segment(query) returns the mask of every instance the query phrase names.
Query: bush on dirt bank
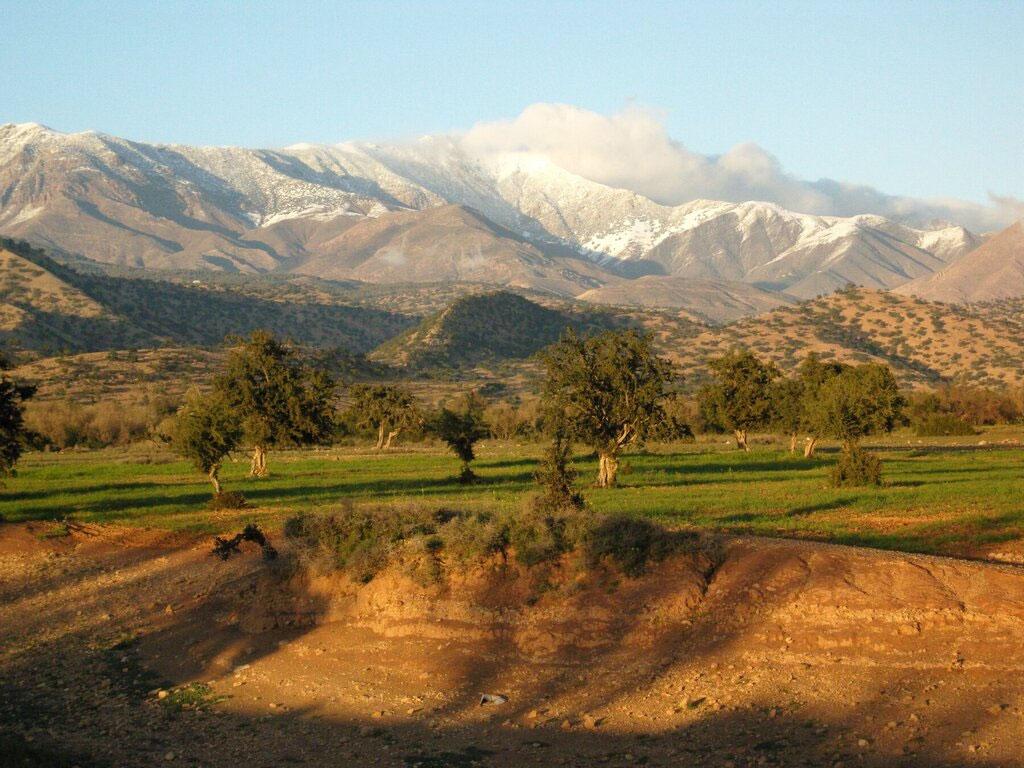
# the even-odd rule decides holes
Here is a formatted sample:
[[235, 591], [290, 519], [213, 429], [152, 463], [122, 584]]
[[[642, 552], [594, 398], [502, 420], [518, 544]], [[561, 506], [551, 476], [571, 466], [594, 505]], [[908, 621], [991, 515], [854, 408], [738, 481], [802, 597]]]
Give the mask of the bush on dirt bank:
[[505, 515], [408, 506], [345, 509], [336, 513], [321, 514], [303, 513], [286, 521], [284, 533], [295, 545], [298, 558], [304, 565], [318, 572], [343, 571], [364, 584], [394, 561], [410, 567], [416, 575], [439, 581], [446, 567], [454, 567], [500, 554], [530, 568], [553, 562], [569, 553], [580, 553], [582, 565], [593, 569], [604, 563], [619, 568], [630, 578], [641, 575], [649, 563], [659, 561], [674, 553], [698, 549], [699, 541], [695, 534], [672, 532], [652, 522], [620, 515], [599, 516], [585, 511], [545, 512], [529, 504], [521, 512]]

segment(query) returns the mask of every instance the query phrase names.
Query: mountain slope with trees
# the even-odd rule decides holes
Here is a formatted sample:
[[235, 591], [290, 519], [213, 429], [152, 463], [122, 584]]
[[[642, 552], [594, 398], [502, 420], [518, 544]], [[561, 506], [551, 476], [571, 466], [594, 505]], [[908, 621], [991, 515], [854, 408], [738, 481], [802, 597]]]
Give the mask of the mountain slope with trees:
[[342, 347], [357, 353], [368, 351], [416, 322], [416, 318], [373, 308], [312, 301], [278, 301], [229, 290], [216, 290], [147, 279], [132, 279], [80, 272], [57, 262], [40, 251], [17, 241], [0, 240], [0, 342], [11, 349], [45, 355], [172, 346], [218, 346], [227, 335], [244, 335], [259, 327], [309, 346]]
[[479, 365], [526, 359], [559, 339], [568, 327], [583, 332], [625, 326], [629, 321], [610, 312], [548, 308], [511, 292], [500, 291], [462, 297], [440, 312], [424, 320], [420, 325], [380, 347], [371, 356], [375, 359], [413, 369], [466, 369]]
[[966, 307], [930, 302], [887, 292], [852, 288], [705, 332], [686, 345], [666, 351], [698, 379], [705, 375], [704, 361], [735, 348], [746, 348], [772, 361], [784, 371], [792, 371], [809, 352], [816, 352], [823, 360], [850, 363], [883, 363], [890, 366], [901, 383], [910, 385], [949, 382], [993, 386], [1024, 384], [1024, 320], [991, 306]]

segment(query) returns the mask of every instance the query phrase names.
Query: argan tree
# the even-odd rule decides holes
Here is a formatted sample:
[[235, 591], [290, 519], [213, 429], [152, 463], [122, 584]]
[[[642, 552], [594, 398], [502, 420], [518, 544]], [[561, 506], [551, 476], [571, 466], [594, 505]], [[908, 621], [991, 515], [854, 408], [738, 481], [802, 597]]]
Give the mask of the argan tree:
[[219, 474], [223, 461], [239, 444], [242, 437], [242, 428], [239, 418], [222, 396], [215, 394], [204, 397], [197, 390], [192, 390], [174, 418], [170, 433], [171, 446], [176, 453], [192, 462], [197, 469], [207, 475], [213, 487], [215, 497], [220, 495], [222, 490]]
[[663, 404], [668, 386], [674, 379], [672, 364], [652, 351], [649, 337], [633, 331], [609, 331], [588, 339], [583, 339], [569, 329], [559, 342], [549, 347], [543, 355], [547, 376], [544, 393], [544, 402], [550, 418], [564, 418], [568, 437], [580, 440], [593, 448], [598, 454], [599, 462], [597, 486], [605, 488], [616, 486], [619, 457], [622, 450], [636, 441], [646, 438], [653, 428], [665, 419]]
[[[15, 466], [23, 451], [27, 431], [24, 422], [24, 402], [33, 396], [35, 388], [29, 385], [17, 383], [4, 376], [0, 376], [0, 478], [13, 476]], [[0, 371], [6, 370], [9, 366], [7, 359], [0, 356]]]
[[810, 417], [810, 410], [819, 399], [821, 390], [825, 383], [847, 370], [848, 366], [838, 362], [823, 362], [816, 353], [810, 352], [797, 369], [797, 376], [802, 391], [803, 407], [800, 429], [807, 434], [804, 450], [804, 457], [809, 458], [813, 456], [821, 435], [815, 420]]
[[485, 403], [474, 393], [466, 393], [460, 408], [453, 410], [443, 406], [428, 424], [428, 431], [447, 444], [463, 464], [458, 480], [462, 483], [470, 483], [477, 479], [469, 464], [475, 459], [475, 444], [488, 436], [489, 430], [483, 415]]
[[772, 389], [773, 383], [780, 373], [772, 362], [765, 362], [748, 350], [735, 350], [708, 362], [715, 381], [703, 388], [700, 394], [701, 407], [707, 419], [734, 434], [738, 449], [749, 451], [748, 435], [750, 431], [768, 427], [773, 417]]
[[891, 370], [883, 364], [865, 364], [847, 368], [824, 383], [809, 410], [809, 420], [819, 434], [836, 438], [842, 441], [842, 450], [832, 476], [834, 486], [879, 484], [881, 480], [881, 462], [878, 457], [863, 450], [860, 445], [862, 438], [875, 434], [891, 432], [902, 419], [905, 403]]
[[348, 410], [352, 423], [361, 428], [375, 430], [377, 434], [376, 450], [389, 450], [393, 441], [402, 431], [417, 426], [421, 420], [415, 399], [409, 392], [397, 386], [360, 384], [352, 386], [349, 392], [351, 403]]
[[789, 450], [791, 454], [796, 452], [797, 442], [806, 422], [806, 407], [803, 382], [797, 377], [778, 379], [773, 383], [771, 392], [772, 410], [772, 426], [782, 434], [789, 438]]
[[293, 347], [276, 339], [269, 332], [257, 330], [247, 339], [241, 340], [229, 354], [226, 369], [214, 382], [215, 392], [238, 414], [243, 430], [243, 441], [253, 448], [250, 476], [263, 477], [268, 474], [266, 456], [268, 448], [275, 446], [309, 445], [324, 441], [331, 435], [334, 427], [334, 412], [331, 400], [335, 389], [335, 382], [323, 371], [304, 364]]

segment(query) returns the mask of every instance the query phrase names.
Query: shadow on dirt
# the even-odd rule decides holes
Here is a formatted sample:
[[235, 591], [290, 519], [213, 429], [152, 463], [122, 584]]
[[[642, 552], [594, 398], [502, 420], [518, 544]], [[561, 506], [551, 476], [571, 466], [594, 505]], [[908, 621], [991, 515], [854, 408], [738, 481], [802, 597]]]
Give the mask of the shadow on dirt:
[[[756, 638], [769, 630], [778, 605], [796, 604], [823, 579], [840, 584], [849, 577], [839, 556], [812, 567], [803, 556], [760, 551], [740, 568], [730, 561], [714, 573], [693, 613], [666, 614], [653, 631], [645, 607], [660, 599], [664, 583], [623, 583], [633, 608], [618, 615], [597, 648], [567, 648], [537, 664], [517, 652], [506, 636], [458, 645], [461, 655], [432, 657], [419, 676], [439, 676], [458, 694], [433, 709], [378, 719], [368, 711], [329, 715], [316, 704], [243, 713], [233, 707], [169, 705], [152, 694], [156, 688], [225, 676], [245, 665], [255, 666], [312, 633], [328, 608], [321, 593], [298, 595], [301, 609], [279, 617], [286, 626], [255, 636], [238, 629], [238, 614], [258, 598], [257, 580], [266, 567], [252, 551], [222, 564], [207, 555], [205, 541], [190, 548], [104, 549], [70, 558], [38, 588], [26, 579], [24, 594], [0, 604], [0, 680], [0, 764], [14, 766], [222, 766], [254, 768], [286, 766], [505, 767], [565, 765], [852, 766], [952, 768], [963, 765], [966, 744], [980, 743], [969, 764], [983, 768], [1013, 765], [1008, 759], [987, 756], [980, 732], [995, 718], [979, 701], [996, 701], [999, 679], [985, 680], [985, 696], [947, 696], [939, 715], [918, 714], [900, 702], [938, 697], [936, 679], [953, 680], [966, 673], [943, 656], [912, 667], [896, 659], [870, 668], [870, 695], [831, 707], [787, 693], [790, 677], [810, 676], [829, 689], [842, 690], [850, 671], [842, 655], [806, 639], [807, 646], [762, 660]], [[362, 643], [338, 652], [360, 655], [352, 662], [374, 668], [389, 640], [365, 631]], [[147, 648], [172, 654], [179, 679], [154, 678]], [[503, 691], [518, 674], [514, 699], [493, 709], [479, 707], [480, 691]], [[665, 692], [671, 693], [678, 711], [666, 714]]]

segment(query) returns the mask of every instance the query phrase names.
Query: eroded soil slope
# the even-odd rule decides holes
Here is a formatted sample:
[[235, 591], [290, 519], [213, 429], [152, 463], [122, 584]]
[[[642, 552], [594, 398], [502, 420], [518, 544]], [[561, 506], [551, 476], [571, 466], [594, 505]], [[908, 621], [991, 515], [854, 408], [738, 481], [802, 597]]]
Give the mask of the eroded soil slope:
[[[56, 539], [40, 539], [41, 528], [0, 526], [0, 751], [12, 765], [221, 766], [341, 765], [422, 766], [623, 765], [1024, 766], [1024, 570], [1002, 566], [792, 542], [730, 540], [715, 564], [701, 556], [679, 556], [634, 581], [608, 572], [584, 576], [568, 567], [538, 578], [498, 564], [464, 571], [450, 585], [421, 586], [396, 569], [361, 587], [335, 579], [281, 575], [250, 552], [224, 563], [209, 556], [209, 541], [154, 533], [90, 527]], [[480, 707], [481, 693], [502, 694], [507, 703]], [[178, 687], [200, 680], [208, 689]]]

